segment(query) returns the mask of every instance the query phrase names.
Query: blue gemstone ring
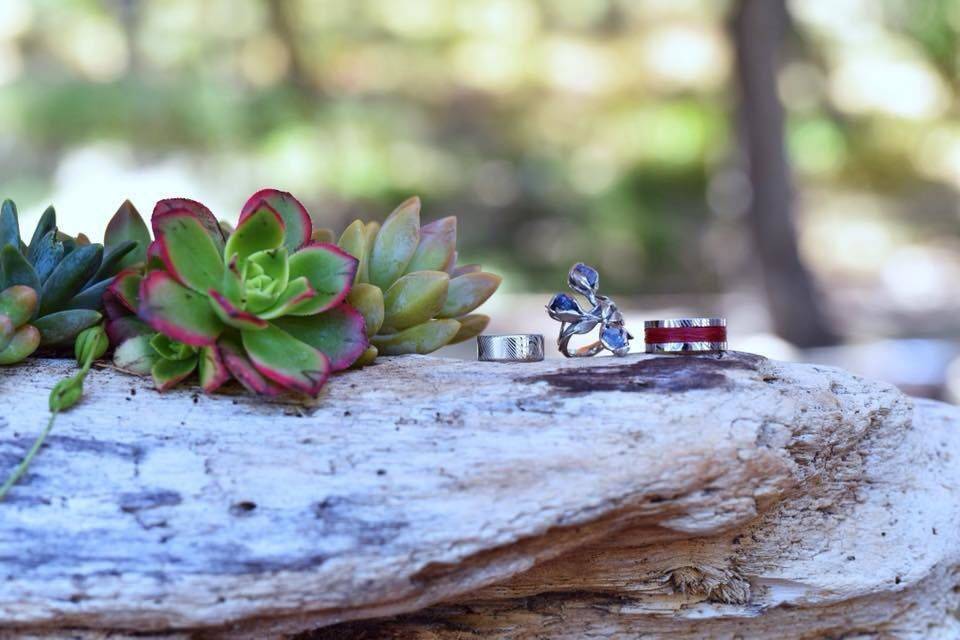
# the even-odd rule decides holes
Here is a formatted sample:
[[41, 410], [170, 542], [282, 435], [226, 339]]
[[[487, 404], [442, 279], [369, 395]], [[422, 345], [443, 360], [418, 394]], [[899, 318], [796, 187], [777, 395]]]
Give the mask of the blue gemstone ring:
[[[565, 293], [556, 294], [547, 306], [547, 311], [551, 318], [561, 323], [561, 329], [557, 348], [568, 358], [593, 356], [607, 350], [618, 356], [626, 356], [630, 350], [630, 340], [634, 338], [625, 328], [623, 318], [616, 305], [607, 297], [598, 294], [599, 284], [599, 275], [596, 270], [582, 263], [578, 263], [571, 268], [568, 279], [569, 288], [587, 299], [590, 311], [586, 311], [574, 297]], [[571, 352], [569, 344], [572, 336], [589, 333], [600, 326], [599, 340]]]

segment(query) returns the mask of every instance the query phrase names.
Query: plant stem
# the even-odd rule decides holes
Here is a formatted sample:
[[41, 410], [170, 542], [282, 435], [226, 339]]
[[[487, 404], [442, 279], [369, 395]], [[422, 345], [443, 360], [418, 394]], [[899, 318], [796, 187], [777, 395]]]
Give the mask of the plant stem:
[[52, 412], [46, 426], [34, 443], [30, 450], [11, 476], [0, 488], [0, 502], [2, 502], [10, 490], [27, 471], [33, 459], [39, 451], [51, 430], [54, 423], [57, 412]]

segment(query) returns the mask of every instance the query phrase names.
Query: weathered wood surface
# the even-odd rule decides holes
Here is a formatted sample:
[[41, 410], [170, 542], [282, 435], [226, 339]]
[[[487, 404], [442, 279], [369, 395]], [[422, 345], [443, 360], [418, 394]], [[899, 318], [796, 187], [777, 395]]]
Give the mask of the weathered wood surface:
[[[313, 638], [431, 638], [810, 637], [860, 633], [865, 637], [957, 638], [960, 634], [960, 415], [952, 406], [909, 400], [892, 388], [837, 370], [730, 354], [722, 360], [637, 357], [510, 366], [417, 357], [395, 359], [335, 378], [315, 408], [257, 401], [243, 395], [208, 397], [184, 391], [159, 395], [137, 380], [105, 369], [90, 374], [86, 401], [60, 418], [47, 445], [24, 481], [0, 507], [0, 638], [153, 631], [186, 637], [272, 637], [310, 631]], [[0, 371], [0, 475], [12, 469], [45, 421], [46, 392], [70, 364], [42, 361]]]

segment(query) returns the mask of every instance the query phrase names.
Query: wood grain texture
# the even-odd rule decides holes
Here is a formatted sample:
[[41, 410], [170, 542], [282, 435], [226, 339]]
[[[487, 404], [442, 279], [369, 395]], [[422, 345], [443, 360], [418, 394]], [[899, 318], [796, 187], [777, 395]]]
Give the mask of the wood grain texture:
[[[508, 365], [415, 357], [396, 358], [335, 378], [315, 406], [177, 391], [160, 395], [138, 380], [104, 369], [90, 374], [86, 401], [58, 419], [54, 433], [25, 480], [0, 507], [0, 637], [103, 637], [145, 632], [191, 637], [403, 638], [775, 637], [886, 633], [890, 637], [956, 638], [960, 633], [960, 495], [960, 414], [946, 405], [910, 400], [891, 387], [830, 368], [773, 362], [740, 353], [722, 359], [646, 357]], [[44, 423], [47, 390], [71, 365], [43, 360], [0, 371], [0, 475], [12, 469]]]

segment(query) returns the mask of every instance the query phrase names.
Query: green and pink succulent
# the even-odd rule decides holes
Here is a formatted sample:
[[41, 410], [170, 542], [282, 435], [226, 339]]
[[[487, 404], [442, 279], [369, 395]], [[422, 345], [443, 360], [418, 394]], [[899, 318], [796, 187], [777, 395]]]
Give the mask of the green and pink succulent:
[[147, 271], [128, 270], [120, 274], [108, 291], [109, 334], [117, 346], [115, 358], [119, 366], [143, 374], [148, 367], [159, 389], [169, 388], [198, 370], [203, 389], [211, 393], [232, 377], [256, 393], [272, 395], [285, 390], [316, 396], [332, 372], [350, 367], [369, 347], [363, 316], [346, 302], [358, 268], [358, 260], [334, 245], [312, 241], [312, 221], [306, 210], [291, 194], [267, 188], [253, 195], [243, 208], [238, 224], [228, 237], [212, 213], [200, 203], [184, 199], [163, 200], [156, 205], [151, 219], [155, 238], [150, 246]]
[[412, 197], [399, 205], [382, 223], [355, 221], [343, 232], [338, 245], [360, 262], [349, 301], [364, 315], [372, 345], [361, 360], [361, 364], [369, 363], [378, 355], [428, 354], [446, 345], [465, 341], [482, 333], [490, 321], [489, 316], [473, 313], [499, 288], [501, 277], [481, 270], [480, 265], [457, 266], [457, 218], [451, 216], [420, 226], [420, 198]]

